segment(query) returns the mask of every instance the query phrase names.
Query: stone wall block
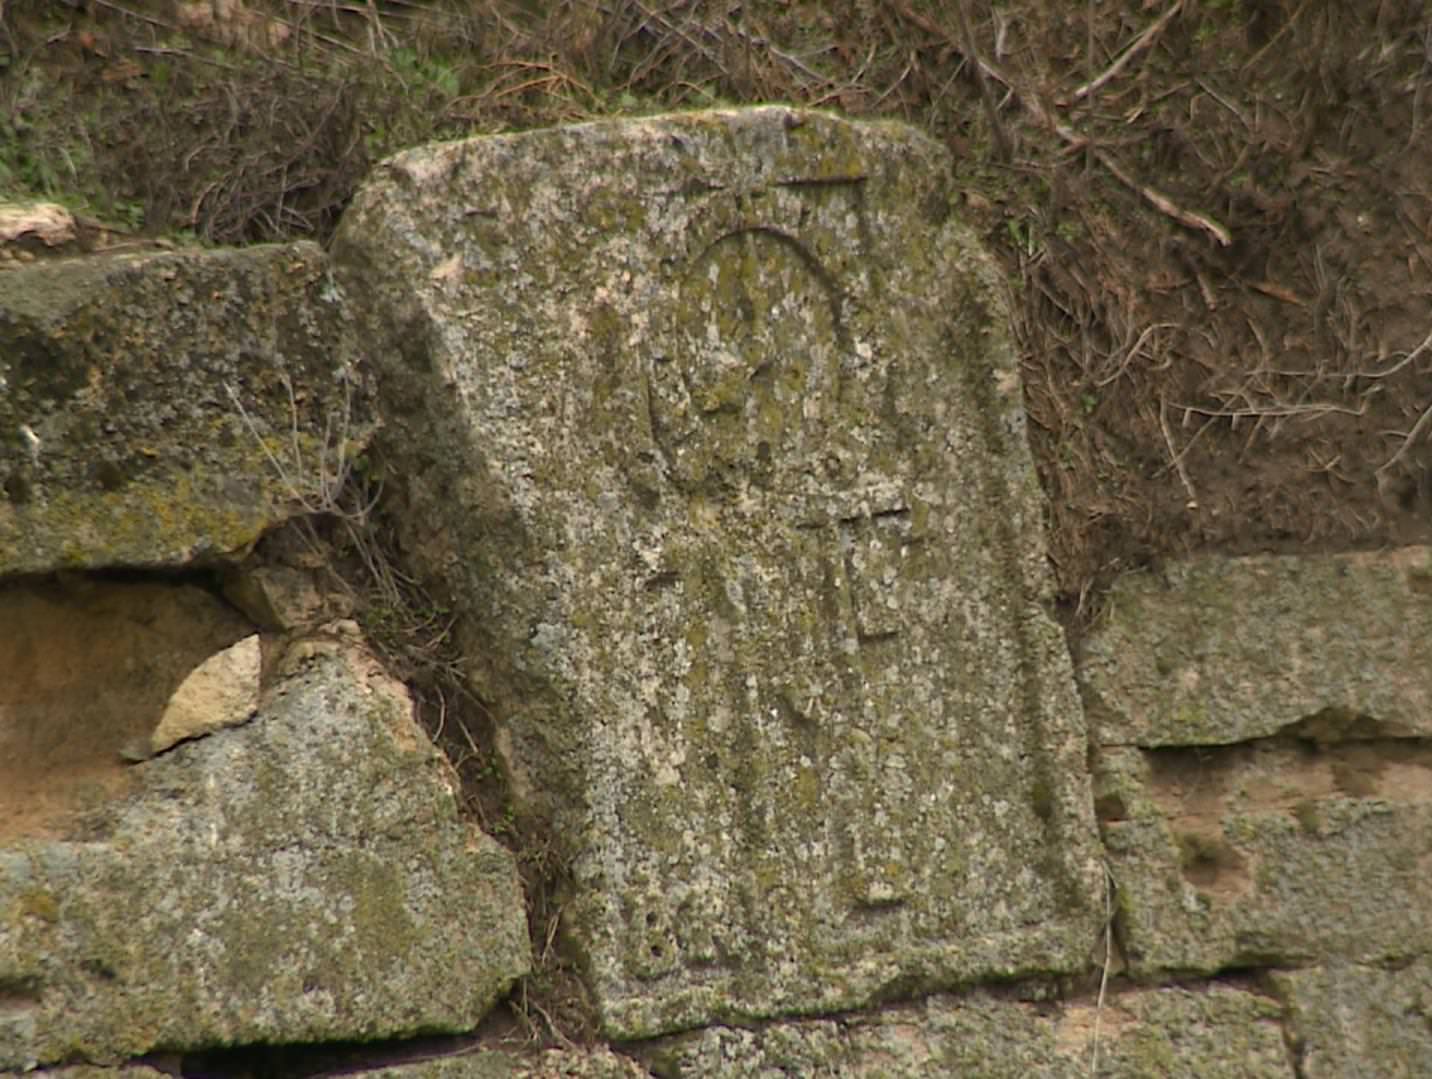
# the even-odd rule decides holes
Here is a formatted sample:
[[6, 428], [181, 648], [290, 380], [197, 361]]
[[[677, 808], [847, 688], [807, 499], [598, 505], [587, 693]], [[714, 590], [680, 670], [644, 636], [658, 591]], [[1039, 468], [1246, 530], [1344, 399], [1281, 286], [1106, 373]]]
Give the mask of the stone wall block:
[[1432, 551], [1410, 548], [1385, 553], [1293, 558], [1202, 559], [1126, 578], [1113, 588], [1106, 618], [1088, 639], [1080, 675], [1097, 744], [1096, 805], [1119, 896], [1120, 923], [1131, 966], [1139, 975], [1313, 963], [1326, 959], [1376, 964], [1405, 961], [1432, 949], [1432, 709]]
[[756, 1029], [713, 1027], [635, 1049], [657, 1075], [680, 1079], [719, 1075], [737, 1079], [784, 1075], [847, 1079], [917, 1079], [937, 1075], [978, 1076], [982, 1079], [1082, 1079], [1093, 1074], [1111, 1079], [1146, 1079], [1151, 1076], [1193, 1076], [1232, 1079], [1291, 1079], [1295, 1074], [1279, 1023], [1280, 1009], [1276, 1001], [1240, 988], [1217, 986], [1198, 989], [1133, 989], [1109, 994], [1102, 1006], [1088, 998], [1038, 1003], [977, 991], [961, 997], [936, 995], [919, 1004], [897, 1006], [840, 1019], [773, 1023]]
[[999, 273], [951, 209], [945, 151], [914, 130], [774, 107], [602, 123], [424, 147], [388, 160], [354, 201], [332, 251], [337, 272], [382, 365], [386, 467], [413, 562], [457, 598], [472, 681], [496, 718], [519, 814], [551, 829], [573, 870], [564, 928], [583, 960], [607, 1032], [637, 1038], [712, 1020], [840, 1009], [969, 979], [1084, 968], [1102, 909], [1080, 711], [1062, 635], [1051, 620], [1038, 488], [1026, 443], [1018, 372]]
[[1271, 986], [1287, 1005], [1290, 1041], [1296, 1051], [1301, 1075], [1309, 1079], [1341, 1079], [1352, 1075], [1372, 1079], [1405, 1079], [1432, 1074], [1432, 962], [1424, 955], [1414, 961], [1371, 965], [1336, 963], [1294, 971], [1275, 972], [1270, 978]]
[[332, 649], [278, 684], [252, 722], [179, 745], [129, 770], [126, 788], [96, 786], [88, 803], [30, 836], [5, 834], [0, 857], [0, 1069], [75, 1060], [112, 1064], [157, 1050], [173, 1052], [246, 1044], [366, 1040], [472, 1028], [530, 964], [524, 904], [512, 856], [458, 815], [455, 775], [414, 722], [408, 693], [360, 651]]
[[1411, 547], [1388, 552], [1319, 556], [1203, 557], [1124, 577], [1113, 586], [1102, 622], [1087, 639], [1079, 673], [1097, 740], [1103, 744], [1136, 744], [1144, 747], [1225, 745], [1281, 733], [1323, 742], [1432, 735], [1432, 549]]
[[154, 568], [237, 559], [266, 530], [295, 514], [326, 507], [345, 468], [360, 454], [373, 429], [371, 405], [348, 316], [319, 247], [302, 243], [235, 250], [158, 252], [50, 261], [6, 272], [0, 282], [0, 575], [120, 567]]

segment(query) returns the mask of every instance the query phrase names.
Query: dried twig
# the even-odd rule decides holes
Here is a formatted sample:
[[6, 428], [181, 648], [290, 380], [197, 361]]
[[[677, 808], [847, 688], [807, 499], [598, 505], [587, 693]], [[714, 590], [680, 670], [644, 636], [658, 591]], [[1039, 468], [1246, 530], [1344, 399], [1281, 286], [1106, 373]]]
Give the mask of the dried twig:
[[1199, 506], [1197, 495], [1182, 459], [1183, 454], [1176, 450], [1166, 418], [1167, 402], [1160, 398], [1159, 415], [1160, 428], [1170, 456], [1172, 465], [1180, 479], [1188, 495], [1187, 509], [1195, 509]]
[[1167, 195], [1149, 185], [1138, 182], [1123, 169], [1106, 150], [1092, 146], [1092, 140], [1058, 119], [1039, 99], [1037, 94], [1021, 86], [997, 65], [982, 58], [954, 39], [943, 27], [910, 9], [902, 0], [886, 0], [890, 7], [901, 17], [942, 40], [950, 47], [976, 65], [979, 70], [1003, 84], [1014, 98], [1038, 124], [1053, 132], [1072, 150], [1091, 148], [1094, 158], [1122, 183], [1140, 195], [1157, 210], [1184, 226], [1204, 232], [1225, 248], [1233, 242], [1228, 230], [1209, 216], [1183, 208]]
[[1092, 1040], [1090, 1071], [1090, 1076], [1097, 1076], [1098, 1072], [1102, 1013], [1104, 1008], [1110, 968], [1112, 964], [1113, 936], [1113, 922], [1112, 895], [1114, 887], [1113, 875], [1106, 860], [1103, 865], [1105, 881], [1105, 924], [1104, 928], [1105, 950], [1097, 999]]
[[1346, 377], [1355, 378], [1381, 379], [1387, 377], [1417, 360], [1425, 353], [1432, 351], [1432, 330], [1416, 348], [1412, 350], [1402, 359], [1383, 371], [1358, 371], [1349, 373]]
[[236, 66], [214, 58], [204, 56], [189, 50], [166, 47], [136, 45], [132, 47], [135, 53], [162, 56], [176, 56], [190, 62], [207, 64], [237, 74], [241, 69]]
[[1065, 107], [1094, 93], [1118, 76], [1133, 58], [1148, 48], [1168, 24], [1181, 10], [1184, 0], [1175, 0], [1174, 4], [1135, 39], [1104, 72], [1077, 88], [1066, 97], [1055, 100], [1058, 105]]
[[1290, 405], [1278, 403], [1267, 405], [1253, 405], [1247, 408], [1231, 409], [1213, 409], [1173, 402], [1173, 407], [1189, 413], [1219, 418], [1279, 417], [1301, 415], [1320, 415], [1328, 413], [1338, 413], [1357, 416], [1363, 415], [1366, 409], [1365, 403], [1354, 409], [1346, 406], [1324, 402]]
[[1223, 247], [1229, 247], [1232, 242], [1231, 236], [1225, 228], [1209, 216], [1182, 208], [1168, 196], [1149, 185], [1139, 183], [1122, 170], [1107, 152], [1096, 148], [1093, 155], [1114, 176], [1141, 196], [1158, 210], [1183, 225], [1207, 233]]
[[1265, 280], [1249, 282], [1249, 287], [1270, 297], [1289, 304], [1299, 306], [1306, 306], [1306, 301], [1291, 290], [1275, 282]]
[[1260, 49], [1242, 65], [1243, 72], [1255, 69], [1262, 59], [1295, 24], [1308, 6], [1310, 0], [1303, 0], [1303, 2]]
[[1429, 405], [1422, 413], [1412, 428], [1406, 434], [1397, 451], [1382, 465], [1375, 470], [1378, 475], [1393, 467], [1408, 451], [1432, 421], [1432, 405]]
[[545, 1021], [551, 1033], [563, 1047], [569, 1050], [577, 1050], [577, 1045], [567, 1036], [545, 1008], [534, 999], [528, 996], [524, 986], [523, 1003], [524, 1007], [530, 1007]]
[[175, 31], [180, 28], [171, 22], [127, 8], [110, 0], [94, 0], [96, 5], [113, 11], [123, 16], [139, 20], [169, 31]]
[[1095, 386], [1101, 388], [1117, 380], [1129, 366], [1135, 356], [1139, 354], [1147, 340], [1158, 330], [1178, 328], [1176, 323], [1154, 323], [1145, 328], [1131, 347], [1127, 350], [1123, 359], [1113, 373], [1095, 381]]
[[986, 75], [978, 60], [978, 53], [963, 2], [956, 0], [954, 8], [963, 40], [963, 51], [973, 62], [976, 80], [995, 144], [997, 160], [1008, 162], [1012, 156], [1012, 146], [998, 114], [998, 108]]

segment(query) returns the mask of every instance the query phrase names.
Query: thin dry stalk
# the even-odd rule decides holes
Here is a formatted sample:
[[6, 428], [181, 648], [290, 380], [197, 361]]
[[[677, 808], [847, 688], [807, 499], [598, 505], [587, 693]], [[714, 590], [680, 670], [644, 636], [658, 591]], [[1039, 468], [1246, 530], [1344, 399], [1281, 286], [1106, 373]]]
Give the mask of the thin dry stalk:
[[1243, 408], [1208, 408], [1174, 402], [1173, 407], [1189, 413], [1218, 418], [1256, 418], [1301, 416], [1310, 418], [1330, 413], [1337, 413], [1362, 417], [1367, 409], [1365, 403], [1356, 408], [1328, 402], [1317, 402], [1309, 404], [1252, 404]]
[[1136, 192], [1157, 210], [1186, 227], [1204, 232], [1225, 248], [1231, 245], [1232, 238], [1228, 230], [1208, 215], [1183, 208], [1171, 198], [1151, 185], [1136, 181], [1104, 150], [1096, 148], [1093, 152], [1096, 159], [1123, 184]]
[[1103, 865], [1105, 881], [1105, 917], [1104, 936], [1105, 950], [1096, 1005], [1096, 1009], [1091, 1051], [1090, 1076], [1097, 1076], [1098, 1072], [1101, 1032], [1101, 1023], [1113, 954], [1113, 942], [1114, 920], [1112, 898], [1114, 886], [1114, 877], [1106, 861]]
[[915, 12], [900, 0], [887, 0], [891, 8], [904, 19], [937, 36], [958, 53], [964, 55], [984, 73], [1000, 82], [1038, 125], [1055, 134], [1071, 153], [1087, 151], [1118, 181], [1136, 193], [1161, 213], [1182, 225], [1206, 233], [1222, 247], [1231, 246], [1232, 238], [1228, 230], [1209, 215], [1184, 208], [1169, 196], [1151, 185], [1136, 180], [1104, 149], [1094, 146], [1093, 141], [1056, 117], [1040, 100], [1038, 94], [1021, 84], [997, 65], [972, 53], [935, 22]]
[[1415, 443], [1432, 421], [1432, 405], [1428, 405], [1411, 429], [1403, 436], [1403, 440], [1394, 454], [1375, 471], [1380, 476], [1395, 465], [1408, 451]]
[[1346, 377], [1351, 378], [1381, 379], [1389, 376], [1420, 359], [1423, 355], [1432, 352], [1432, 330], [1427, 335], [1422, 342], [1402, 359], [1383, 371], [1358, 371], [1349, 373]]
[[1176, 0], [1173, 5], [1138, 36], [1103, 73], [1075, 89], [1069, 96], [1055, 100], [1058, 105], [1065, 107], [1095, 93], [1119, 75], [1131, 60], [1151, 46], [1156, 38], [1182, 9], [1183, 0]]
[[1153, 323], [1142, 331], [1136, 341], [1125, 351], [1123, 359], [1112, 373], [1096, 380], [1094, 385], [1099, 388], [1103, 388], [1114, 382], [1123, 375], [1135, 357], [1139, 355], [1148, 339], [1160, 330], [1177, 328], [1176, 323]]
[[1200, 503], [1186, 468], [1183, 463], [1183, 453], [1176, 450], [1167, 421], [1167, 402], [1160, 398], [1159, 413], [1159, 423], [1161, 432], [1169, 453], [1172, 467], [1174, 468], [1188, 495], [1187, 509], [1196, 509]]
[[954, 7], [965, 54], [972, 58], [975, 76], [995, 144], [997, 159], [1006, 162], [1013, 157], [1012, 144], [1000, 119], [991, 87], [978, 58], [978, 53], [963, 2], [956, 0]]

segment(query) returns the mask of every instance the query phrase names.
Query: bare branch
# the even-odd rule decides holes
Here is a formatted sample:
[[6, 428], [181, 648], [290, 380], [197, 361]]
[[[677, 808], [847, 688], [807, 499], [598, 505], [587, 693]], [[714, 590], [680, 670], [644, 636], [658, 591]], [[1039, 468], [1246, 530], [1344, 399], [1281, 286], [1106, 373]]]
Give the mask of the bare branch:
[[1133, 58], [1148, 48], [1168, 24], [1182, 10], [1183, 0], [1176, 0], [1173, 5], [1138, 36], [1102, 74], [1077, 88], [1067, 97], [1055, 100], [1058, 105], [1065, 107], [1094, 93], [1118, 76]]
[[1186, 227], [1204, 231], [1225, 248], [1232, 244], [1231, 234], [1225, 228], [1209, 216], [1182, 208], [1166, 195], [1151, 186], [1137, 182], [1122, 170], [1107, 152], [1096, 148], [1093, 155], [1120, 181], [1138, 193], [1158, 210]]
[[1182, 459], [1183, 455], [1175, 448], [1166, 417], [1167, 403], [1161, 398], [1159, 413], [1160, 428], [1170, 456], [1172, 464], [1188, 495], [1187, 509], [1196, 509], [1199, 505], [1197, 495]]
[[1432, 421], [1432, 405], [1428, 405], [1410, 431], [1404, 436], [1403, 441], [1396, 452], [1381, 466], [1375, 472], [1380, 475], [1393, 466], [1403, 457]]
[[[995, 64], [971, 53], [969, 46], [953, 39], [948, 32], [928, 18], [912, 10], [901, 0], [886, 0], [890, 7], [901, 17], [942, 40], [951, 48], [975, 64], [980, 71], [1001, 83], [1038, 124], [1053, 132], [1072, 149], [1081, 150], [1091, 146], [1091, 140], [1060, 120], [1041, 102], [1036, 94], [1021, 86]], [[1116, 179], [1140, 195], [1156, 209], [1180, 224], [1206, 233], [1222, 246], [1231, 246], [1232, 240], [1228, 230], [1209, 216], [1183, 208], [1167, 195], [1150, 186], [1136, 181], [1103, 149], [1093, 147], [1092, 154]]]

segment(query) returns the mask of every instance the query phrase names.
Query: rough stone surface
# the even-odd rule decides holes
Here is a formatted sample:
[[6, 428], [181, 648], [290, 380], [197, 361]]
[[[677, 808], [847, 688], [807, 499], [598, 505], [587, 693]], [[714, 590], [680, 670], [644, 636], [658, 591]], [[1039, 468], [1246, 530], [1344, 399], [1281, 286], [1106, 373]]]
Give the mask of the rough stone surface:
[[180, 685], [166, 705], [157, 726], [150, 736], [132, 747], [127, 756], [130, 760], [144, 759], [167, 750], [180, 742], [248, 721], [259, 707], [261, 648], [258, 634], [252, 634], [204, 660]]
[[[935, 996], [921, 1005], [900, 1006], [834, 1020], [781, 1022], [754, 1029], [714, 1027], [634, 1050], [664, 1079], [783, 1076], [912, 1079], [941, 1075], [997, 1079], [1115, 1077], [1181, 1076], [1292, 1079], [1294, 1072], [1278, 1023], [1280, 1009], [1274, 1001], [1237, 989], [1214, 987], [1202, 990], [1168, 989], [1133, 990], [1109, 995], [1101, 1012], [1092, 1001], [1034, 1004], [975, 993], [963, 998]], [[1097, 1073], [1094, 1068], [1097, 1029]]]
[[458, 595], [475, 684], [497, 718], [519, 812], [548, 822], [574, 865], [564, 924], [584, 959], [607, 1032], [634, 1038], [714, 1019], [848, 1008], [919, 987], [1083, 966], [1101, 909], [1080, 715], [1062, 636], [1051, 621], [1038, 491], [1026, 445], [1019, 381], [998, 274], [950, 210], [945, 152], [912, 130], [769, 107], [590, 125], [426, 147], [390, 159], [355, 200], [334, 247], [334, 264], [383, 369], [389, 468], [415, 562]]
[[1432, 551], [1418, 547], [1378, 553], [1315, 557], [1203, 558], [1125, 577], [1114, 585], [1103, 624], [1087, 638], [1080, 672], [1096, 739], [1105, 745], [1184, 746], [1228, 744], [1283, 732], [1319, 741], [1432, 734]]
[[47, 1069], [40, 1069], [28, 1072], [4, 1072], [0, 1075], [11, 1076], [25, 1075], [50, 1079], [168, 1079], [174, 1073], [143, 1065], [129, 1065], [117, 1067], [108, 1067], [88, 1065], [74, 1065]]
[[114, 1063], [155, 1049], [181, 1050], [233, 1044], [393, 1038], [418, 1032], [469, 1030], [529, 964], [522, 896], [511, 855], [458, 817], [452, 771], [415, 724], [406, 692], [363, 655], [351, 652], [320, 657], [278, 685], [255, 721], [183, 745], [134, 768], [133, 790], [120, 798], [96, 802], [64, 839], [14, 840], [0, 848], [0, 1067], [17, 1068], [64, 1060]]
[[1123, 578], [1112, 590], [1105, 620], [1087, 640], [1079, 672], [1098, 754], [1096, 802], [1115, 879], [1129, 960], [1135, 972], [1214, 971], [1233, 965], [1302, 964], [1333, 956], [1372, 962], [1415, 955], [1432, 947], [1432, 741], [1432, 550], [1409, 548], [1390, 552], [1319, 557], [1205, 558]]
[[244, 550], [266, 529], [332, 493], [336, 462], [357, 453], [370, 434], [351, 328], [317, 246], [291, 246], [54, 261], [6, 273], [0, 299], [0, 575], [86, 568], [175, 566], [199, 559], [219, 559]]
[[74, 818], [130, 788], [136, 773], [124, 765], [122, 755], [137, 748], [150, 755], [153, 735], [179, 687], [209, 658], [252, 634], [253, 626], [210, 593], [198, 587], [157, 582], [116, 582], [68, 575], [56, 582], [27, 581], [0, 588], [0, 758], [0, 842], [17, 837], [59, 837], [74, 827]]
[[1363, 1079], [1414, 1079], [1432, 1074], [1432, 965], [1425, 956], [1412, 963], [1392, 965], [1384, 968], [1339, 964], [1271, 975], [1272, 985], [1288, 1004], [1288, 1023], [1303, 1079]]
[[1265, 739], [1242, 747], [1146, 751], [1122, 746], [1101, 751], [1096, 788], [1110, 866], [1116, 884], [1123, 945], [1135, 973], [1218, 971], [1228, 967], [1305, 964], [1327, 956], [1381, 962], [1432, 952], [1432, 746], [1400, 739], [1322, 746], [1290, 739]]
[[323, 622], [327, 604], [309, 574], [300, 569], [281, 566], [261, 566], [236, 572], [225, 583], [224, 596], [259, 625], [275, 631], [294, 631], [313, 627]]
[[650, 1073], [630, 1058], [602, 1046], [584, 1050], [551, 1050], [537, 1053], [495, 1050], [488, 1050], [355, 1073], [363, 1079], [650, 1079]]

